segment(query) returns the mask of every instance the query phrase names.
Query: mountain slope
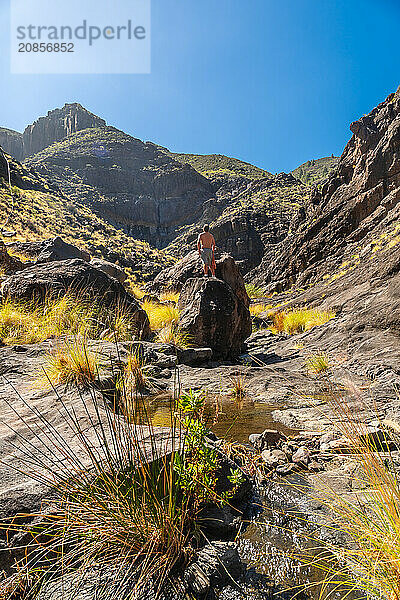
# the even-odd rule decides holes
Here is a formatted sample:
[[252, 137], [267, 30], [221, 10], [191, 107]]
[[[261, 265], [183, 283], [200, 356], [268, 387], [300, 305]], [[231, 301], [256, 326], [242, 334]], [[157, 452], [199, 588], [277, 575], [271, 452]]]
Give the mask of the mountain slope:
[[165, 246], [173, 237], [177, 226], [192, 222], [201, 211], [203, 203], [214, 193], [211, 183], [188, 165], [182, 165], [158, 150], [154, 144], [142, 142], [112, 127], [87, 129], [73, 134], [27, 159], [26, 164], [55, 181], [72, 200], [82, 202], [93, 208], [102, 218], [122, 229], [130, 236], [146, 240], [159, 247]]
[[39, 175], [33, 169], [29, 170], [10, 158], [11, 173], [15, 202], [13, 211], [6, 179], [6, 163], [0, 154], [0, 224], [2, 225], [10, 218], [6, 228], [13, 230], [16, 235], [8, 239], [12, 241], [37, 241], [60, 235], [65, 240], [86, 250], [93, 256], [101, 257], [118, 263], [127, 268], [136, 279], [150, 279], [163, 268], [173, 263], [173, 259], [164, 252], [151, 248], [148, 243], [133, 239], [103, 220], [89, 207], [79, 203], [73, 203], [55, 187], [54, 183]]
[[[22, 142], [22, 153], [31, 155], [26, 158], [25, 164], [56, 185], [70, 204], [82, 209], [84, 205], [97, 219], [124, 233], [132, 245], [134, 239], [144, 240], [160, 248], [167, 247], [170, 253], [180, 257], [191, 249], [200, 226], [207, 222], [211, 223], [218, 245], [233, 255], [245, 273], [259, 265], [265, 253], [276, 247], [287, 236], [294, 212], [307, 203], [311, 188], [292, 176], [284, 174], [274, 175], [246, 162], [220, 155], [177, 154], [150, 142], [145, 143], [107, 125], [104, 120], [83, 108], [80, 104], [74, 103], [51, 111], [26, 128], [23, 135], [13, 131], [2, 135], [8, 146], [18, 151], [18, 144]], [[327, 168], [326, 158], [295, 171], [302, 175], [307, 167], [307, 178], [320, 181]]]
[[166, 249], [175, 255], [182, 256], [194, 248], [199, 227], [209, 222], [219, 248], [230, 253], [238, 263], [243, 274], [259, 265], [266, 252], [284, 240], [288, 233], [293, 216], [306, 202], [311, 189], [290, 175], [283, 173], [278, 175], [255, 180], [251, 183], [242, 183], [233, 193], [222, 187], [218, 190], [215, 198], [207, 202], [202, 216], [196, 225], [179, 230], [175, 239]]
[[1, 127], [0, 128], [0, 145], [4, 150], [6, 152], [20, 161], [24, 159], [23, 142], [23, 138], [22, 134], [16, 131]]
[[251, 164], [238, 159], [217, 154], [210, 154], [202, 155], [196, 154], [174, 153], [163, 147], [158, 147], [176, 161], [189, 164], [200, 173], [206, 177], [213, 179], [224, 175], [232, 177], [244, 177], [251, 180], [258, 179], [264, 177], [271, 176], [271, 173], [264, 170]]
[[336, 168], [340, 158], [333, 156], [310, 160], [304, 163], [292, 171], [292, 175], [304, 183], [310, 185], [318, 185], [324, 182], [332, 171]]

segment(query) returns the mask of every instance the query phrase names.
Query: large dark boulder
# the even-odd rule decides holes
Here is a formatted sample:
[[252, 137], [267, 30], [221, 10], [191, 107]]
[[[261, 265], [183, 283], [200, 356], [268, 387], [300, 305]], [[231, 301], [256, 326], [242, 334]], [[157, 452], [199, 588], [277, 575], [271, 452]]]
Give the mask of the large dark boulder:
[[[153, 282], [147, 286], [148, 290], [152, 292], [158, 293], [164, 289], [171, 288], [180, 291], [188, 279], [199, 277], [203, 271], [202, 263], [197, 251], [192, 251], [170, 268], [159, 273]], [[225, 253], [219, 256], [216, 251], [216, 277], [221, 280], [225, 281], [233, 290], [243, 303], [248, 307], [250, 303], [245, 287], [244, 281], [239, 269], [232, 256]]]
[[146, 312], [141, 309], [135, 298], [128, 294], [124, 287], [115, 279], [86, 262], [80, 259], [56, 261], [43, 264], [36, 264], [7, 278], [3, 283], [1, 290], [2, 297], [18, 301], [40, 301], [49, 296], [54, 297], [60, 296], [69, 291], [76, 292], [80, 296], [100, 302], [104, 306], [110, 307], [122, 305], [134, 313], [139, 334], [146, 338], [150, 333], [149, 321]]
[[194, 278], [188, 280], [182, 289], [178, 305], [182, 311], [179, 323], [180, 327], [188, 333], [196, 345], [203, 347], [210, 347], [213, 351], [213, 357], [223, 359], [237, 356], [241, 351], [244, 340], [251, 335], [251, 319], [248, 307], [244, 304], [227, 283], [215, 278]]
[[79, 258], [85, 261], [90, 261], [90, 256], [87, 252], [76, 247], [71, 244], [67, 243], [60, 237], [56, 236], [55, 238], [42, 242], [40, 251], [37, 257], [37, 263], [44, 263], [54, 261], [59, 261]]

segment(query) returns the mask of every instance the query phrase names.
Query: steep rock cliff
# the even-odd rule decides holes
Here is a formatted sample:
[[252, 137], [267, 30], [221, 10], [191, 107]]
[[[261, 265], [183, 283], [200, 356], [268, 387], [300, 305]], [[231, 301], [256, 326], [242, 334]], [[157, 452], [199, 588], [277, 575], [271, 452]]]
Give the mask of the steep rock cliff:
[[5, 128], [0, 127], [0, 145], [4, 151], [20, 161], [24, 159], [23, 142], [23, 138], [22, 134], [16, 131]]
[[305, 208], [297, 214], [293, 222], [290, 235], [273, 251], [266, 254], [260, 266], [250, 274], [251, 279], [263, 284], [267, 283], [272, 290], [283, 290], [293, 285], [302, 286], [329, 278], [339, 272], [341, 264], [347, 262], [343, 268], [354, 268], [376, 248], [382, 249], [387, 240], [391, 248], [397, 244], [397, 228], [400, 216], [400, 91], [392, 94], [368, 114], [351, 124], [350, 128], [353, 134], [344, 151], [337, 166], [321, 189], [315, 188]]

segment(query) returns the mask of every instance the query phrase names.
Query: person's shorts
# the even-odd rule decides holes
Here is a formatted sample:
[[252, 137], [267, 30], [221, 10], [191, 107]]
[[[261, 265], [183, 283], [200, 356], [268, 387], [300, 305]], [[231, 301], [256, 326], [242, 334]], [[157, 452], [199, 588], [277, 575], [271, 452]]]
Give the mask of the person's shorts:
[[201, 250], [201, 259], [204, 265], [207, 266], [211, 266], [212, 262], [212, 249], [210, 248], [204, 248], [202, 249]]

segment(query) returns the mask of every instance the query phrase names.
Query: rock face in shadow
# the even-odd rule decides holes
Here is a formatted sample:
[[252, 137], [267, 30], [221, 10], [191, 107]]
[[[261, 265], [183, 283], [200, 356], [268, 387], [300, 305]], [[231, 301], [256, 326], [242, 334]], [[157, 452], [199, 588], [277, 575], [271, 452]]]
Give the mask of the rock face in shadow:
[[3, 241], [0, 240], [0, 267], [5, 274], [10, 275], [18, 271], [23, 270], [26, 266], [20, 259], [12, 256], [8, 253], [7, 248]]
[[224, 359], [237, 356], [241, 351], [244, 341], [251, 333], [251, 322], [250, 313], [247, 307], [239, 298], [228, 284], [216, 278], [194, 278], [187, 281], [182, 289], [178, 305], [182, 311], [179, 323], [180, 327], [188, 333], [197, 346], [210, 347], [213, 351], [213, 358]]
[[[370, 249], [367, 245], [389, 236], [400, 216], [400, 91], [398, 90], [366, 115], [350, 125], [353, 134], [341, 157], [336, 170], [331, 174], [321, 190], [315, 188], [308, 205], [293, 223], [292, 232], [274, 254], [266, 255], [261, 264], [251, 275], [252, 280], [262, 284], [269, 283], [271, 290], [282, 290], [294, 284], [301, 286], [307, 283], [314, 282], [331, 273], [346, 259], [356, 258], [362, 261]], [[381, 260], [379, 254], [374, 259]], [[398, 242], [393, 238], [393, 245]]]
[[[151, 292], [158, 293], [164, 289], [174, 289], [180, 291], [188, 279], [197, 277], [202, 274], [203, 268], [202, 263], [197, 251], [192, 251], [170, 268], [159, 273], [153, 282], [146, 287]], [[225, 253], [219, 256], [216, 250], [216, 277], [221, 280], [226, 282], [245, 305], [247, 308], [250, 302], [241, 273], [233, 257]]]
[[33, 265], [24, 270], [9, 277], [3, 282], [1, 289], [2, 297], [17, 301], [41, 301], [48, 296], [55, 297], [63, 295], [68, 291], [74, 292], [86, 298], [95, 300], [105, 306], [114, 307], [122, 305], [134, 314], [138, 334], [145, 338], [150, 335], [150, 327], [147, 315], [140, 307], [135, 298], [128, 294], [123, 285], [116, 280], [87, 262], [80, 259], [74, 259]]
[[4, 150], [7, 153], [14, 157], [19, 161], [23, 160], [24, 156], [23, 147], [23, 138], [22, 134], [16, 131], [1, 127], [0, 128], [0, 145]]

